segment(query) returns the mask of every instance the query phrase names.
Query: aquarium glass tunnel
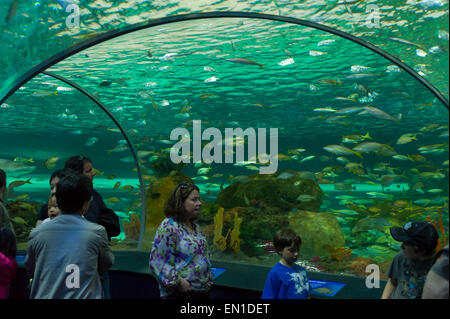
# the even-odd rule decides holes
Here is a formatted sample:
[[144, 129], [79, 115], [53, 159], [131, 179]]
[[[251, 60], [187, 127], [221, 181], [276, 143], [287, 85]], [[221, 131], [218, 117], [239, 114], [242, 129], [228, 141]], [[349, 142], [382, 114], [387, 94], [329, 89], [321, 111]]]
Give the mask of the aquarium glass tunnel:
[[448, 243], [449, 150], [448, 77], [449, 43], [448, 0], [371, 1], [315, 0], [182, 1], [104, 0], [5, 0], [0, 2], [0, 53], [0, 166], [7, 174], [6, 200], [21, 251], [26, 249], [28, 236], [50, 191], [49, 178], [71, 155], [89, 156], [96, 171], [94, 187], [120, 218], [121, 234], [112, 239], [112, 250], [150, 252], [156, 229], [164, 217], [163, 205], [173, 187], [181, 182], [193, 182], [201, 189], [202, 211], [198, 221], [207, 238], [213, 259], [252, 265], [272, 266], [279, 259], [271, 242], [276, 231], [290, 226], [303, 240], [299, 261], [311, 272], [365, 276], [366, 265], [377, 263], [383, 275], [401, 245], [390, 236], [389, 227], [402, 225], [411, 220], [430, 220], [439, 231], [441, 246]]

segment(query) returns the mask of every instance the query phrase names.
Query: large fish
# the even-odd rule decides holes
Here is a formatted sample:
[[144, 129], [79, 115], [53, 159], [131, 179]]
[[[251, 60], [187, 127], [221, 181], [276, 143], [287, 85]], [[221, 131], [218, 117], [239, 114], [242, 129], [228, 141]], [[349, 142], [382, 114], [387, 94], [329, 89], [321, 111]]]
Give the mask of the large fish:
[[240, 64], [253, 65], [257, 65], [261, 67], [263, 67], [263, 65], [248, 59], [244, 58], [226, 58], [228, 59], [224, 59], [227, 61]]
[[368, 114], [380, 119], [384, 119], [391, 120], [397, 123], [399, 123], [401, 115], [399, 114], [398, 118], [395, 118], [383, 111], [377, 108], [369, 106], [365, 106], [364, 108], [363, 106], [363, 111], [358, 114]]
[[329, 145], [322, 148], [326, 149], [325, 150], [334, 154], [343, 155], [350, 155], [352, 154], [357, 156], [363, 159], [363, 158], [360, 152], [353, 150], [341, 145]]
[[395, 150], [393, 148], [386, 144], [382, 144], [375, 142], [364, 142], [360, 144], [359, 144], [352, 149], [356, 151], [364, 153], [374, 152], [382, 156], [390, 156], [395, 155], [397, 154]]
[[5, 159], [0, 159], [0, 168], [4, 170], [7, 175], [10, 174], [16, 176], [18, 176], [28, 174], [32, 172], [36, 169], [36, 166], [31, 166], [20, 163], [17, 163], [13, 161]]

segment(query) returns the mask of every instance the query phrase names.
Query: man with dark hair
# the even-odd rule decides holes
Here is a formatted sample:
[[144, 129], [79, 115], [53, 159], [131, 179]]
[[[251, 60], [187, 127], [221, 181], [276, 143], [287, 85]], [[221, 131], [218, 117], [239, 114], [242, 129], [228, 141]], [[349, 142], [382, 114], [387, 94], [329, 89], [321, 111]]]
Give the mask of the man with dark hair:
[[4, 201], [4, 194], [6, 190], [6, 174], [4, 170], [0, 169], [0, 228], [2, 227], [6, 227], [12, 230], [14, 234], [14, 229], [10, 220], [10, 217]]
[[88, 209], [93, 193], [92, 182], [88, 177], [74, 173], [63, 177], [56, 186], [56, 199], [62, 214], [34, 229], [30, 235], [25, 263], [28, 274], [33, 278], [31, 288], [30, 299], [49, 299], [71, 298], [78, 299], [93, 298], [98, 299], [102, 298], [102, 287], [99, 274], [108, 270], [114, 262], [114, 257], [110, 249], [106, 232], [103, 226], [88, 221], [83, 216]]

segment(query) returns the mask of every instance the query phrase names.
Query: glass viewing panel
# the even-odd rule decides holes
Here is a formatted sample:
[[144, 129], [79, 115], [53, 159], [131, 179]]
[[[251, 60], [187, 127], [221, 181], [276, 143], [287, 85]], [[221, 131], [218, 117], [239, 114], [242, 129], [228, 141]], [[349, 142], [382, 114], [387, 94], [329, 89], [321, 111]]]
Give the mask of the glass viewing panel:
[[[303, 238], [299, 261], [310, 271], [364, 275], [366, 264], [377, 263], [382, 276], [401, 245], [390, 237], [389, 227], [400, 226], [411, 220], [435, 219], [441, 237], [448, 238], [448, 110], [414, 78], [379, 55], [351, 41], [320, 31], [296, 25], [262, 20], [221, 18], [174, 23], [135, 32], [102, 43], [77, 54], [51, 67], [49, 71], [67, 77], [98, 97], [117, 118], [135, 145], [143, 171], [143, 178], [146, 184], [146, 222], [142, 245], [143, 251], [150, 251], [155, 231], [162, 220], [164, 203], [173, 187], [181, 181], [193, 181], [201, 190], [203, 209], [198, 221], [207, 238], [213, 259], [271, 266], [279, 257], [274, 250], [272, 239], [276, 231], [287, 226], [293, 229]], [[136, 168], [129, 150], [120, 149], [123, 137], [115, 131], [112, 121], [96, 107], [90, 115], [90, 103], [72, 91], [68, 97], [51, 95], [33, 98], [22, 90], [10, 97], [1, 111], [16, 115], [20, 122], [5, 115], [6, 122], [22, 123], [16, 134], [36, 141], [14, 151], [4, 145], [2, 158], [37, 157], [45, 140], [46, 154], [38, 157], [41, 162], [48, 156], [84, 153], [103, 174], [94, 180], [94, 185], [119, 215], [124, 232], [115, 241], [113, 249], [135, 249], [140, 229], [140, 204]], [[170, 151], [177, 141], [169, 138], [176, 128], [186, 130], [183, 140], [190, 143], [189, 163], [175, 165], [170, 157]], [[215, 141], [222, 140], [211, 153], [221, 152], [220, 163], [194, 162], [193, 155], [203, 160], [212, 139], [199, 137], [209, 128], [217, 134]], [[53, 91], [48, 78], [34, 79], [35, 90]], [[226, 128], [237, 130], [241, 129], [250, 136], [227, 138]], [[77, 116], [72, 125], [67, 118], [56, 118], [60, 113]], [[413, 65], [417, 72], [426, 72], [426, 65]], [[269, 139], [270, 128], [277, 130], [277, 139]], [[277, 171], [271, 174], [260, 174], [270, 166]], [[236, 157], [240, 146], [244, 152], [244, 160]], [[256, 149], [256, 156], [249, 159], [249, 149]], [[45, 134], [58, 133], [58, 138], [48, 139]], [[86, 146], [87, 141], [96, 137], [94, 145]], [[58, 120], [51, 122], [44, 120], [51, 115]], [[42, 188], [48, 192], [47, 175]], [[55, 123], [50, 127], [41, 127], [44, 122]], [[231, 163], [224, 162], [231, 153], [233, 157]], [[9, 123], [1, 123], [3, 131]]]

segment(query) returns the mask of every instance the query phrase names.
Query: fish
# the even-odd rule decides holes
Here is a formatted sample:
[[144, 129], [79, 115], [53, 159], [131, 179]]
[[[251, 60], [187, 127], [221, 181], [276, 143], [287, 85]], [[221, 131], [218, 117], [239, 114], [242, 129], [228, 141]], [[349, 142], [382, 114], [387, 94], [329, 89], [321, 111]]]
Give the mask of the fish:
[[431, 193], [435, 194], [443, 192], [443, 190], [441, 189], [431, 189], [426, 191], [429, 193]]
[[346, 163], [350, 162], [347, 158], [343, 157], [337, 157], [336, 160], [340, 162], [345, 164]]
[[294, 64], [295, 62], [293, 58], [288, 58], [284, 60], [282, 60], [282, 61], [278, 63], [278, 65], [282, 66], [291, 65], [289, 64]]
[[336, 110], [332, 108], [316, 108], [312, 111], [319, 112], [336, 112]]
[[[361, 107], [347, 107], [342, 109], [336, 110], [336, 114], [341, 114], [339, 115], [346, 114], [350, 114], [362, 111], [364, 109]], [[352, 100], [354, 99], [349, 99]]]
[[[421, 49], [416, 49], [416, 55], [420, 57], [425, 57], [427, 54], [428, 53]], [[420, 75], [420, 72], [419, 73]]]
[[329, 52], [324, 52], [320, 51], [310, 50], [309, 53], [310, 56], [320, 56], [328, 53]]
[[365, 193], [373, 198], [390, 199], [392, 200], [394, 197], [393, 195], [381, 193], [379, 192], [367, 192]]
[[404, 161], [414, 161], [408, 156], [402, 155], [400, 154], [396, 154], [398, 155], [394, 155], [391, 157], [397, 160]]
[[351, 135], [343, 136], [342, 141], [344, 143], [356, 143], [361, 142], [367, 139], [372, 139], [372, 136], [371, 138], [368, 132], [364, 135]]
[[439, 39], [448, 41], [449, 39], [449, 33], [447, 31], [443, 30], [439, 30], [438, 33], [438, 37]]
[[56, 156], [54, 156], [49, 158], [44, 162], [44, 166], [48, 169], [52, 169], [56, 167], [56, 164], [60, 158]]
[[300, 163], [302, 163], [313, 159], [316, 157], [313, 155], [305, 157], [301, 160], [300, 159]]
[[118, 189], [120, 187], [121, 183], [122, 182], [116, 182], [114, 186], [114, 189]]
[[58, 96], [57, 91], [50, 91], [38, 90], [40, 91], [35, 91], [32, 93], [30, 94], [33, 96], [37, 96], [42, 98], [45, 97], [52, 95]]
[[360, 152], [358, 151], [352, 150], [344, 146], [340, 145], [328, 145], [322, 148], [325, 149], [325, 150], [334, 154], [341, 155], [355, 155], [363, 159], [363, 158]]
[[183, 56], [183, 54], [175, 53], [167, 53], [163, 56], [158, 58], [159, 60], [164, 61], [169, 61], [173, 62], [173, 58], [177, 56]]
[[20, 163], [16, 163], [16, 162], [5, 159], [0, 159], [0, 168], [2, 168], [5, 172], [7, 174], [18, 176], [31, 173], [32, 172], [36, 169], [36, 166], [32, 166]]
[[210, 72], [214, 72], [215, 71], [214, 68], [213, 68], [209, 66], [204, 66], [203, 69], [203, 71]]
[[204, 80], [205, 83], [209, 83], [218, 81], [220, 78], [214, 76], [209, 78], [208, 78]]
[[355, 99], [350, 98], [346, 97], [335, 97], [336, 101], [337, 100], [349, 101], [357, 103], [358, 101]]
[[332, 79], [319, 79], [318, 82], [324, 84], [328, 84], [337, 85], [341, 86], [342, 83], [340, 79], [336, 80]]
[[262, 67], [263, 67], [263, 65], [248, 59], [244, 58], [226, 58], [228, 59], [224, 59], [227, 61], [240, 64], [251, 65], [256, 65]]
[[13, 19], [17, 12], [17, 6], [18, 0], [14, 0], [9, 7], [7, 14], [5, 18], [5, 22], [8, 23]]
[[197, 174], [199, 175], [203, 175], [208, 173], [211, 169], [211, 167], [204, 167], [206, 168], [202, 168], [198, 169]]
[[21, 157], [17, 157], [13, 159], [14, 162], [23, 164], [30, 163], [34, 163], [34, 162], [33, 158], [29, 158], [29, 159]]
[[409, 41], [407, 40], [395, 37], [390, 37], [389, 39], [396, 42], [408, 45], [417, 47], [421, 49], [423, 49], [423, 46]]
[[344, 78], [349, 79], [354, 79], [352, 80], [360, 79], [364, 79], [374, 77], [379, 75], [372, 73], [354, 73], [349, 75], [348, 75]]
[[427, 126], [420, 128], [419, 131], [424, 132], [432, 132], [437, 130], [441, 128], [441, 125], [436, 123], [432, 123], [434, 124], [431, 124]]
[[134, 190], [134, 187], [130, 185], [124, 185], [124, 186], [120, 188], [123, 190]]
[[319, 42], [318, 42], [317, 46], [324, 46], [329, 45], [335, 42], [337, 40], [331, 39], [327, 40], [323, 40]]
[[11, 182], [8, 186], [8, 191], [13, 188], [21, 186], [25, 184], [33, 184], [30, 182], [31, 178], [27, 179], [29, 180], [23, 181], [15, 181]]
[[127, 145], [122, 145], [120, 146], [119, 146], [109, 150], [106, 151], [109, 153], [113, 153], [122, 152], [129, 149]]
[[431, 200], [427, 199], [420, 199], [413, 201], [414, 204], [428, 206], [426, 205], [430, 204]]
[[374, 152], [381, 156], [391, 156], [396, 154], [395, 150], [393, 148], [386, 144], [382, 144], [375, 142], [364, 142], [360, 144], [359, 144], [352, 149], [356, 151], [363, 153], [367, 153]]
[[214, 97], [214, 94], [203, 94], [199, 96], [201, 97], [200, 98], [204, 99], [207, 98]]
[[359, 73], [367, 71], [369, 69], [371, 69], [371, 67], [368, 67], [360, 65], [352, 65], [351, 68], [351, 72], [355, 73]]
[[392, 117], [392, 116], [385, 112], [377, 108], [369, 106], [365, 106], [364, 108], [363, 106], [363, 111], [360, 113], [358, 114], [368, 114], [380, 119], [392, 120], [393, 121], [397, 123], [401, 122], [400, 121], [400, 116], [397, 118]]
[[21, 201], [28, 200], [30, 198], [29, 194], [26, 193], [21, 195], [13, 199], [15, 201]]
[[412, 142], [414, 140], [418, 141], [417, 140], [416, 136], [422, 133], [414, 133], [416, 134], [406, 133], [408, 134], [403, 134], [403, 135], [399, 137], [396, 143], [397, 144], [406, 144]]

